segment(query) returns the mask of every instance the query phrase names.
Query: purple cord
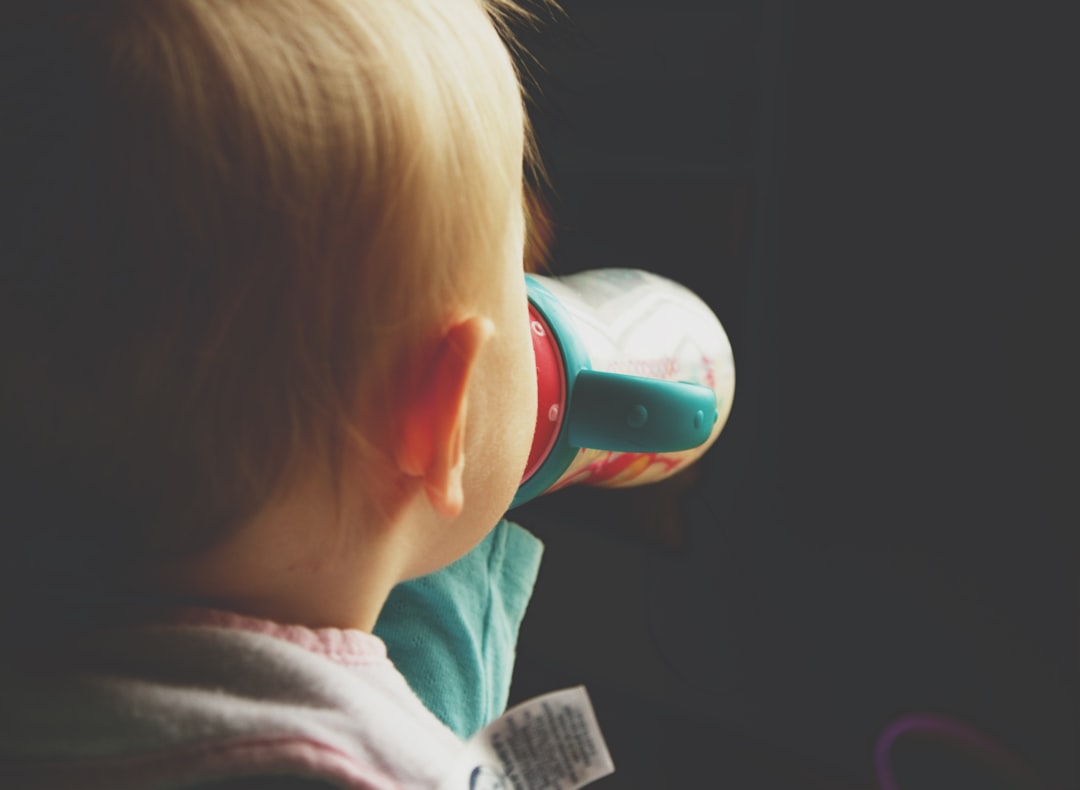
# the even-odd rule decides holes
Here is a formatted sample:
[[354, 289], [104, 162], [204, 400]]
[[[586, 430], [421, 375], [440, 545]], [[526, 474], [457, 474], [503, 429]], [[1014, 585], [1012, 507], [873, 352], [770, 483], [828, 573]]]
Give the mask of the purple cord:
[[1031, 772], [1021, 761], [994, 738], [959, 721], [941, 714], [923, 712], [903, 715], [888, 724], [878, 738], [874, 748], [874, 761], [880, 790], [901, 790], [892, 771], [891, 758], [892, 748], [899, 737], [907, 733], [922, 733], [944, 741], [967, 747], [1016, 774], [1031, 778]]

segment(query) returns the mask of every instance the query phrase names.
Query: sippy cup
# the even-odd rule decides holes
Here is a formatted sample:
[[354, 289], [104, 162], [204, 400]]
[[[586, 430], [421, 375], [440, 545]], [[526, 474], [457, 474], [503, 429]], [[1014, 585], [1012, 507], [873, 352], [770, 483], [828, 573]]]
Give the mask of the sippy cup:
[[666, 478], [702, 455], [717, 438], [730, 412], [734, 389], [734, 370], [731, 346], [724, 329], [712, 310], [692, 291], [661, 276], [637, 269], [605, 268], [559, 277], [526, 275], [538, 386], [538, 407], [533, 441], [523, 479], [511, 506], [517, 506], [540, 495], [575, 483], [609, 487], [640, 485]]

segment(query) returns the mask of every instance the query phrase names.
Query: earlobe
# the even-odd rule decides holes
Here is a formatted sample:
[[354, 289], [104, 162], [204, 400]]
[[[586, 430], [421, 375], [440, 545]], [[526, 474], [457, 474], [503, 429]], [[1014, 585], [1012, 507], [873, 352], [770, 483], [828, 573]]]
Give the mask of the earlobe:
[[408, 476], [422, 478], [426, 497], [437, 512], [451, 518], [458, 515], [464, 505], [463, 479], [465, 462], [465, 435], [468, 399], [468, 386], [483, 347], [494, 331], [492, 321], [474, 316], [458, 321], [446, 331], [429, 359], [421, 361], [426, 371], [412, 386], [414, 391], [408, 393], [396, 456], [399, 469]]

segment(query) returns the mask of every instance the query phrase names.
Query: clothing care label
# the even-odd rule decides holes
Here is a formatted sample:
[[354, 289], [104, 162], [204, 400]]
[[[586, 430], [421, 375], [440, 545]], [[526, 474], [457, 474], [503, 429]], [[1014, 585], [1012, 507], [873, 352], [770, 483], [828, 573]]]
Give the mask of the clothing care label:
[[614, 766], [598, 725], [590, 700], [583, 685], [549, 693], [529, 700], [510, 709], [471, 738], [467, 743], [464, 757], [451, 777], [443, 785], [443, 790], [574, 790], [612, 773]]

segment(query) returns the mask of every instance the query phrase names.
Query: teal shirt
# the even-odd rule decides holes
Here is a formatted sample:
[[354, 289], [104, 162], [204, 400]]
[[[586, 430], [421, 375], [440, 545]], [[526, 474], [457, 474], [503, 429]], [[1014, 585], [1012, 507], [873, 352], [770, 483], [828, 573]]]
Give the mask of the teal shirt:
[[374, 629], [387, 645], [389, 656], [427, 707], [458, 735], [465, 739], [503, 712], [507, 703], [515, 656], [518, 632], [535, 583], [544, 546], [537, 538], [518, 525], [503, 519], [480, 544], [453, 564], [433, 574], [398, 585], [391, 594]]

